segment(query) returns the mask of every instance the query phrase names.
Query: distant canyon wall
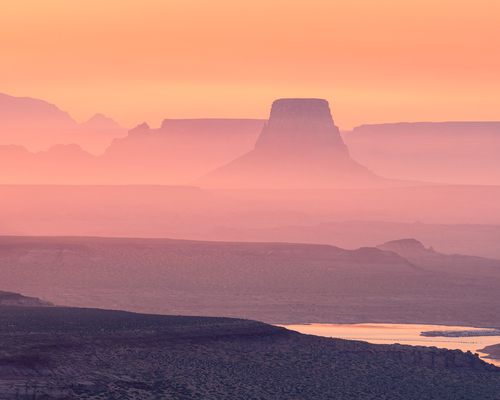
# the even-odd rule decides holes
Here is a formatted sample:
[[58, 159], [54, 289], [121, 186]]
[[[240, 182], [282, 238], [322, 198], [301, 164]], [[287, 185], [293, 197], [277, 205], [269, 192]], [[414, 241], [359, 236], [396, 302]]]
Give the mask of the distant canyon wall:
[[43, 100], [0, 94], [0, 184], [198, 184], [203, 187], [246, 188], [322, 188], [358, 186], [366, 187], [399, 185], [395, 180], [455, 184], [500, 185], [500, 122], [427, 122], [363, 125], [343, 133], [343, 139], [333, 121], [327, 101], [322, 99], [278, 99], [272, 106], [269, 120], [257, 119], [165, 119], [160, 129], [149, 129], [146, 123], [128, 131], [110, 118], [97, 114], [84, 123], [78, 123], [65, 112]]
[[122, 138], [114, 138], [103, 154], [98, 156], [89, 153], [76, 144], [56, 145], [47, 150], [34, 153], [19, 145], [0, 145], [0, 184], [186, 184], [207, 172], [224, 164], [252, 149], [265, 121], [254, 119], [194, 119], [178, 120], [166, 119], [160, 129], [150, 129], [147, 124], [143, 124], [129, 131], [128, 135]]
[[496, 185], [500, 185], [500, 122], [416, 122], [372, 125], [362, 125], [344, 133], [344, 139], [352, 157], [357, 161], [368, 166], [377, 174], [391, 178], [443, 183]]

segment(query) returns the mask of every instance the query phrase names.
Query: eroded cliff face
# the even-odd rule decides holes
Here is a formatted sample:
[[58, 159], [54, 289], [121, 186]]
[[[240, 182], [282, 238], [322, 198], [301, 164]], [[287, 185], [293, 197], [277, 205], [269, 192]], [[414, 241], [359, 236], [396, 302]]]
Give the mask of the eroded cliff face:
[[255, 151], [272, 151], [287, 152], [304, 155], [317, 152], [330, 152], [332, 156], [348, 158], [349, 154], [347, 148], [343, 142], [338, 128], [334, 124], [327, 101], [322, 99], [280, 99], [273, 102], [268, 123], [263, 129], [255, 145]]

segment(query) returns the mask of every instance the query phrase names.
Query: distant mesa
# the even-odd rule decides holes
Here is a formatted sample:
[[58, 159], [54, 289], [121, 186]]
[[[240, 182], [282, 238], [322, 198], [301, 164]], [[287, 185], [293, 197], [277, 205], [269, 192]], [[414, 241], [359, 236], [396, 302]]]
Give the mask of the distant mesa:
[[159, 129], [151, 128], [147, 123], [143, 123], [130, 130], [125, 138], [115, 139], [107, 149], [103, 157], [103, 161], [113, 173], [113, 183], [164, 184], [188, 184], [202, 175], [229, 162], [251, 150], [260, 133], [265, 121], [256, 119], [219, 119], [165, 119]]
[[397, 240], [391, 240], [390, 242], [386, 242], [377, 246], [377, 250], [378, 249], [386, 251], [391, 251], [403, 257], [413, 261], [416, 258], [430, 258], [428, 257], [436, 258], [447, 257], [447, 255], [436, 252], [431, 246], [427, 250], [422, 243], [415, 239], [399, 239]]
[[404, 239], [400, 239], [386, 242], [382, 245], [377, 246], [378, 248], [391, 251], [395, 249], [401, 249], [417, 251], [426, 251], [431, 250], [425, 248], [421, 242], [415, 239], [411, 238]]
[[338, 127], [334, 125], [328, 102], [322, 99], [295, 98], [276, 100], [272, 105], [269, 121], [263, 128], [253, 150], [200, 178], [192, 183], [203, 187], [238, 188], [308, 189], [315, 188], [356, 187], [366, 187], [389, 186], [389, 181], [377, 176], [372, 172], [352, 159], [346, 146], [343, 142]]

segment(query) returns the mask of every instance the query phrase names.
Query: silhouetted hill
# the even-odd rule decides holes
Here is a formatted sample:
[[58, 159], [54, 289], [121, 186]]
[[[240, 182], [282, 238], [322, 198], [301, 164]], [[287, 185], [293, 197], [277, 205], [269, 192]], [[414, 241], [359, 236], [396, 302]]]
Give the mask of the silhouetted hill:
[[466, 255], [454, 254], [449, 255], [437, 252], [432, 248], [427, 249], [418, 241], [414, 239], [402, 239], [388, 242], [376, 247], [385, 251], [392, 251], [400, 255], [409, 261], [414, 265], [418, 265], [424, 268], [431, 268], [437, 271], [448, 271], [457, 274], [462, 274], [470, 276], [470, 280], [474, 280], [476, 276], [489, 276], [498, 272], [499, 264], [497, 260], [491, 260], [484, 258]]
[[39, 298], [31, 297], [24, 296], [18, 293], [14, 293], [10, 292], [0, 291], [0, 306], [10, 306], [33, 307], [42, 307], [53, 306], [53, 303], [46, 301], [40, 300]]
[[88, 120], [79, 125], [83, 128], [92, 129], [122, 129], [122, 127], [115, 121], [111, 118], [109, 118], [103, 115], [98, 113]]
[[87, 398], [140, 398], [225, 399], [248, 398], [325, 399], [330, 398], [355, 399], [397, 398], [412, 399], [454, 399], [462, 397], [480, 399], [496, 399], [500, 382], [499, 368], [486, 363], [470, 353], [453, 350], [395, 345], [382, 345], [305, 335], [254, 321], [236, 319], [136, 314], [119, 311], [73, 308], [24, 308], [0, 306], [0, 396], [5, 399], [42, 398], [62, 399]]
[[[55, 145], [76, 143], [86, 150], [96, 155], [103, 153], [105, 148], [110, 144], [113, 138], [126, 136], [126, 130], [113, 120], [98, 113], [88, 121], [80, 124], [71, 118], [67, 112], [62, 111], [54, 105], [42, 100], [25, 97], [15, 97], [0, 93], [0, 145], [17, 145], [24, 146], [32, 152], [44, 151]], [[40, 176], [35, 180], [50, 183], [50, 177], [46, 175], [43, 181]], [[62, 164], [59, 168], [65, 168]]]
[[400, 239], [392, 241], [387, 242], [381, 245], [378, 245], [377, 248], [387, 251], [392, 251], [404, 257], [434, 256], [439, 255], [444, 256], [440, 254], [435, 252], [432, 248], [426, 249], [421, 242], [412, 238], [407, 239]]
[[355, 127], [352, 132], [346, 132], [344, 136], [353, 159], [370, 166], [377, 174], [393, 178], [457, 184], [500, 184], [500, 160], [498, 156], [500, 149], [500, 122], [464, 122], [442, 122], [438, 123], [424, 122], [366, 125]]
[[248, 318], [281, 324], [322, 322], [343, 323], [372, 322], [420, 323], [487, 327], [500, 325], [495, 309], [500, 300], [500, 261], [470, 257], [456, 258], [453, 264], [447, 260], [417, 263], [404, 258], [394, 252], [371, 248], [345, 250], [334, 246], [281, 243], [243, 243], [203, 242], [161, 239], [148, 239], [59, 237], [1, 237], [0, 242], [0, 271], [2, 287], [49, 300], [56, 304], [76, 306], [89, 306], [168, 314], [199, 315]]
[[[337, 245], [342, 248], [353, 249], [363, 246], [375, 247], [380, 243], [398, 237], [418, 237], [422, 242], [433, 243], [433, 248], [439, 248], [441, 252], [448, 254], [458, 253], [464, 255], [472, 255], [500, 260], [500, 250], [496, 245], [500, 239], [500, 226], [493, 224], [428, 224], [419, 222], [407, 223], [388, 221], [360, 221], [340, 221], [323, 223], [299, 224], [282, 225], [269, 228], [255, 228], [219, 226], [215, 228], [210, 237], [213, 240], [225, 241], [264, 242], [288, 242]], [[208, 240], [210, 236], [194, 235], [186, 239], [197, 239]]]
[[9, 128], [27, 129], [28, 128], [34, 129], [55, 128], [76, 128], [77, 122], [72, 119], [67, 112], [62, 111], [54, 105], [42, 100], [35, 99], [27, 97], [15, 97], [0, 93], [0, 129]]

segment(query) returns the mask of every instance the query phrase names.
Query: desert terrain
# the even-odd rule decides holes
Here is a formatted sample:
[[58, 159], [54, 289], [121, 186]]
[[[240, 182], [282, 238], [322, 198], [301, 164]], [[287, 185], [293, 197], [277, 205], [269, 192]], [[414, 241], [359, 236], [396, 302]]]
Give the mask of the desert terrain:
[[305, 335], [259, 322], [239, 319], [135, 314], [119, 311], [58, 307], [24, 307], [0, 306], [0, 332], [2, 336], [0, 347], [0, 395], [4, 399], [195, 399], [199, 398], [222, 399], [247, 398], [276, 399], [359, 399], [393, 399], [397, 398], [450, 399], [462, 397], [480, 399], [496, 399], [500, 382], [500, 368], [488, 364], [470, 353], [432, 348], [397, 345], [374, 345], [366, 343]]
[[355, 250], [345, 250], [334, 246], [284, 243], [256, 243], [204, 242], [183, 240], [82, 237], [0, 237], [0, 271], [2, 275], [1, 290], [9, 290], [40, 298], [59, 305], [81, 307], [98, 307], [147, 313], [247, 318], [275, 324], [389, 322], [494, 327], [500, 326], [496, 309], [499, 301], [500, 261], [473, 256], [445, 255], [426, 248], [415, 240], [404, 240], [386, 243], [377, 248], [366, 247]]
[[[129, 399], [199, 399], [500, 400], [500, 374], [484, 355], [500, 366], [500, 315], [500, 120], [498, 94], [500, 90], [500, 2], [491, 0], [457, 1], [446, 0], [266, 1], [197, 0], [183, 1], [96, 1], [25, 0], [0, 2], [0, 231], [0, 400]], [[419, 336], [421, 330], [445, 332], [458, 328], [466, 338], [445, 337], [428, 343]], [[318, 327], [318, 331], [351, 340], [316, 337], [288, 331], [286, 327]], [[470, 337], [484, 331], [489, 339]]]
[[[498, 392], [498, 369], [480, 360], [477, 355], [454, 350], [396, 345], [378, 345], [303, 335], [267, 324], [345, 323], [404, 323], [499, 328], [500, 322], [496, 310], [500, 300], [500, 213], [500, 189], [492, 176], [480, 181], [473, 176], [484, 175], [484, 168], [469, 169], [470, 174], [449, 174], [450, 162], [430, 164], [436, 173], [418, 170], [418, 153], [401, 163], [398, 157], [383, 157], [383, 167], [373, 159], [373, 170], [358, 161], [371, 161], [366, 149], [374, 137], [361, 135], [367, 128], [355, 129], [344, 137], [352, 139], [353, 153], [343, 141], [325, 99], [279, 99], [272, 104], [270, 119], [165, 119], [158, 130], [144, 122], [128, 132], [101, 137], [101, 150], [83, 150], [84, 141], [74, 144], [63, 142], [44, 151], [28, 151], [20, 142], [0, 146], [0, 303], [2, 344], [0, 358], [0, 389], [6, 398], [314, 398], [416, 398], [420, 399], [495, 398]], [[80, 125], [55, 107], [36, 101], [30, 104], [35, 129], [45, 121], [58, 121], [77, 142]], [[440, 139], [451, 140], [457, 128], [466, 143], [480, 124], [457, 123]], [[391, 147], [381, 137], [379, 149], [397, 152], [416, 139], [414, 132], [406, 133]], [[117, 124], [101, 115], [84, 123], [97, 134]], [[9, 134], [25, 111], [19, 111], [2, 131]], [[429, 143], [436, 139], [433, 127], [426, 126]], [[496, 345], [483, 350], [496, 358]], [[463, 151], [468, 146], [458, 143], [453, 151]], [[411, 146], [416, 153], [428, 147]], [[392, 168], [401, 174], [384, 174]]]

